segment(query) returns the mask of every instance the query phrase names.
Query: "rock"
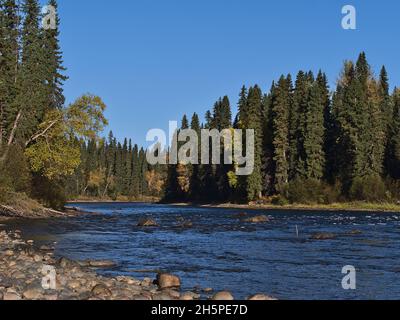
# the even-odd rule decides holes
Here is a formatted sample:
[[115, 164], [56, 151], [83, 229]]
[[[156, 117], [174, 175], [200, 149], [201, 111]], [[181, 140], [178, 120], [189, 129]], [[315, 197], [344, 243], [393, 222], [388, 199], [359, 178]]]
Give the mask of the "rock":
[[336, 239], [336, 235], [332, 233], [317, 233], [311, 236], [312, 241], [313, 240], [329, 240]]
[[183, 301], [190, 301], [194, 300], [193, 295], [192, 293], [187, 292], [183, 294], [182, 294], [179, 299]]
[[177, 291], [172, 289], [164, 289], [162, 292], [162, 294], [165, 294], [175, 299], [179, 299], [180, 295], [180, 292]]
[[108, 260], [98, 260], [94, 261], [89, 261], [89, 265], [90, 267], [101, 268], [115, 267], [116, 265], [116, 263], [112, 261]]
[[254, 295], [249, 297], [247, 300], [258, 301], [276, 301], [277, 299], [273, 297], [263, 294], [256, 294]]
[[13, 289], [9, 289], [4, 295], [3, 300], [7, 301], [11, 301], [22, 300], [21, 296], [14, 290]]
[[25, 242], [28, 242], [26, 243], [32, 245], [34, 242], [34, 240], [29, 240]]
[[74, 290], [75, 290], [81, 287], [81, 285], [80, 281], [76, 280], [72, 280], [68, 282], [68, 287], [69, 287]]
[[203, 289], [204, 294], [205, 293], [209, 293], [213, 292], [213, 289], [211, 288], [207, 288]]
[[270, 221], [268, 217], [264, 215], [260, 215], [262, 216], [257, 216], [246, 219], [245, 218], [245, 222], [256, 223], [265, 223]]
[[102, 296], [107, 297], [112, 295], [112, 293], [109, 288], [102, 284], [98, 284], [91, 290], [92, 296]]
[[42, 262], [43, 260], [43, 256], [38, 255], [34, 255], [34, 261], [37, 262]]
[[158, 225], [156, 221], [150, 218], [143, 218], [145, 219], [141, 219], [138, 224], [139, 227], [157, 227]]
[[38, 299], [42, 298], [42, 290], [38, 289], [29, 289], [25, 291], [24, 290], [23, 296], [25, 299], [30, 300], [40, 300]]
[[156, 301], [167, 301], [174, 300], [174, 298], [167, 294], [163, 293], [158, 293], [153, 296], [153, 300]]
[[72, 268], [80, 265], [76, 262], [69, 259], [63, 257], [59, 260], [59, 264], [61, 268]]
[[165, 273], [163, 274], [158, 274], [157, 277], [156, 282], [158, 285], [160, 289], [173, 288], [178, 288], [181, 286], [181, 282], [179, 277], [171, 274], [167, 274]]
[[144, 278], [142, 282], [139, 284], [143, 287], [148, 287], [152, 285], [153, 283], [152, 279], [148, 278]]
[[4, 255], [9, 257], [14, 255], [14, 251], [10, 250], [6, 250], [4, 254]]
[[234, 300], [234, 298], [230, 292], [226, 291], [222, 291], [215, 294], [212, 298], [212, 300], [219, 301], [229, 301]]

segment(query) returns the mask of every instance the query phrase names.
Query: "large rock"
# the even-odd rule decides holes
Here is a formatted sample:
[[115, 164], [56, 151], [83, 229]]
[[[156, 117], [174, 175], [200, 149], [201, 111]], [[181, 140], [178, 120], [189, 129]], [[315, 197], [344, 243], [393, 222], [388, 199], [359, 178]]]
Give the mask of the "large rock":
[[4, 294], [3, 299], [3, 300], [7, 301], [11, 301], [22, 300], [22, 297], [14, 290], [10, 289]]
[[179, 277], [171, 274], [167, 274], [165, 273], [163, 274], [158, 274], [157, 277], [156, 282], [158, 285], [160, 289], [174, 288], [178, 288], [181, 286], [181, 282]]
[[153, 219], [149, 218], [145, 218], [140, 220], [139, 219], [138, 226], [141, 227], [156, 227], [158, 226], [157, 222]]
[[312, 240], [329, 240], [336, 239], [336, 235], [332, 233], [315, 233], [317, 234], [313, 234], [311, 237]]
[[246, 222], [255, 223], [265, 223], [270, 221], [268, 217], [264, 215], [262, 215], [258, 216], [252, 217], [245, 219]]
[[32, 288], [34, 289], [29, 289], [25, 291], [24, 290], [23, 296], [25, 299], [30, 300], [38, 300], [42, 298], [43, 290], [38, 289], [36, 288]]
[[257, 301], [276, 301], [277, 299], [273, 297], [263, 294], [256, 294], [254, 295], [249, 297], [248, 300]]
[[98, 284], [91, 290], [92, 296], [97, 296], [108, 297], [112, 295], [112, 293], [109, 288], [102, 284]]
[[223, 291], [215, 294], [212, 298], [212, 300], [219, 301], [230, 301], [234, 300], [234, 299], [233, 295], [229, 292], [227, 291]]

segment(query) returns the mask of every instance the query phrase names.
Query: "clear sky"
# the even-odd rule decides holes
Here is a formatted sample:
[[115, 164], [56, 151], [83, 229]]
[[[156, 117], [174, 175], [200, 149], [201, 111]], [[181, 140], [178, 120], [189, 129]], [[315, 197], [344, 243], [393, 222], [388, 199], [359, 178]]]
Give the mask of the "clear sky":
[[[197, 112], [202, 116], [220, 96], [228, 95], [236, 107], [240, 86], [258, 84], [265, 90], [269, 89], [272, 81], [284, 73], [296, 74], [299, 69], [312, 70], [316, 72], [321, 68], [326, 72], [333, 89], [344, 59], [356, 59], [359, 52], [365, 50], [370, 63], [377, 74], [382, 64], [387, 66], [392, 86], [400, 84], [399, 56], [400, 0], [278, 0], [124, 0], [116, 1], [94, 0], [59, 0], [59, 12], [61, 19], [61, 44], [69, 78], [65, 86], [66, 100], [71, 101], [83, 93], [90, 92], [101, 96], [108, 106], [107, 115], [112, 130], [119, 139], [130, 136], [136, 144], [144, 145], [147, 131], [152, 128], [168, 129], [168, 120], [180, 120], [183, 114]], [[342, 7], [349, 3], [357, 8], [357, 30], [343, 30], [341, 26]]]

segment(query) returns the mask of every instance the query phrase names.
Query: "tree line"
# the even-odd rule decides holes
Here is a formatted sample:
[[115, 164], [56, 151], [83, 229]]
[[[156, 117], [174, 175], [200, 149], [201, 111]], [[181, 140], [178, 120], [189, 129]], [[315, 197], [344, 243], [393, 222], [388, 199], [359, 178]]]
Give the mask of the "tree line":
[[258, 201], [264, 199], [281, 204], [289, 202], [308, 203], [330, 203], [340, 201], [398, 201], [400, 194], [400, 90], [395, 88], [391, 94], [386, 68], [382, 67], [379, 77], [375, 77], [363, 51], [355, 62], [346, 61], [334, 92], [330, 91], [326, 75], [320, 70], [316, 75], [311, 71], [299, 71], [295, 79], [290, 75], [283, 75], [273, 84], [268, 92], [264, 93], [258, 85], [241, 89], [238, 105], [238, 114], [233, 118], [229, 98], [225, 96], [217, 101], [212, 109], [205, 114], [205, 124], [200, 125], [198, 115], [194, 114], [189, 125], [186, 114], [182, 121], [181, 129], [191, 128], [197, 131], [203, 128], [220, 129], [255, 129], [255, 166], [253, 174], [244, 177], [235, 175], [234, 165], [169, 165], [164, 196], [165, 201], [221, 202], [228, 201]]

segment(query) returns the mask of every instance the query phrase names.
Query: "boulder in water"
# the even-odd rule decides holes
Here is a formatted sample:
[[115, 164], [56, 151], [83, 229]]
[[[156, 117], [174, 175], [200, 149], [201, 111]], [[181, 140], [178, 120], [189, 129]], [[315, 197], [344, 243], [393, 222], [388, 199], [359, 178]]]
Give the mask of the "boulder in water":
[[153, 219], [149, 218], [145, 218], [143, 219], [142, 219], [138, 222], [138, 226], [141, 227], [156, 227], [158, 226], [157, 222]]
[[245, 219], [245, 222], [256, 223], [266, 223], [270, 221], [268, 217], [264, 215], [262, 215], [258, 216], [252, 217]]
[[332, 233], [315, 233], [317, 234], [313, 234], [311, 237], [312, 240], [331, 240], [336, 239], [336, 235]]

